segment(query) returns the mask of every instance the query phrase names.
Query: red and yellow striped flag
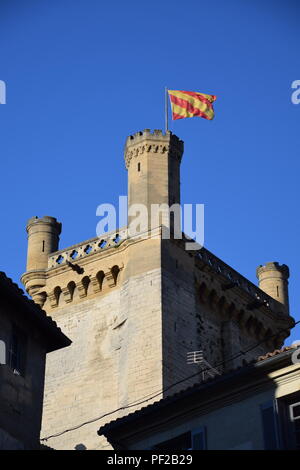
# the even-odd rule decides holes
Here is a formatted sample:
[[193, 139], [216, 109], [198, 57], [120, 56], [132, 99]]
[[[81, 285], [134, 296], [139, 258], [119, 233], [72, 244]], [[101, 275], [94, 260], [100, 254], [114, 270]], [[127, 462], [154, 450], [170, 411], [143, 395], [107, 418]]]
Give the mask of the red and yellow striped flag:
[[214, 111], [212, 103], [216, 100], [216, 96], [195, 92], [175, 90], [167, 90], [170, 98], [172, 111], [172, 119], [175, 120], [190, 117], [198, 116], [210, 120], [214, 118]]

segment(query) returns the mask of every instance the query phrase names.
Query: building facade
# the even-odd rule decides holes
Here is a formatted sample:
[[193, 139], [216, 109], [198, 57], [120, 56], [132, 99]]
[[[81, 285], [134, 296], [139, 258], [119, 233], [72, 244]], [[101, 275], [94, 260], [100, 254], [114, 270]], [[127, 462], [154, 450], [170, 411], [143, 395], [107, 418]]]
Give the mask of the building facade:
[[1, 272], [0, 277], [0, 293], [1, 297], [0, 312], [0, 450], [27, 450], [40, 448], [40, 433], [42, 417], [46, 354], [70, 345], [70, 340], [62, 333], [53, 320], [42, 311], [33, 301], [28, 299], [16, 285]]
[[[116, 450], [151, 450], [155, 452], [165, 452], [185, 450], [285, 450], [289, 449], [300, 450], [300, 362], [293, 363], [291, 358], [296, 348], [285, 348], [262, 357], [257, 362], [190, 388], [146, 407], [141, 410], [107, 424], [99, 430], [99, 434], [105, 436]], [[297, 357], [300, 357], [300, 349]]]
[[[163, 238], [169, 219], [168, 206], [180, 203], [180, 167], [184, 143], [169, 131], [164, 134], [158, 130], [152, 133], [147, 129], [128, 138], [125, 147], [125, 162], [128, 173], [128, 221], [132, 224], [136, 204], [143, 204], [149, 215], [154, 204], [162, 205], [158, 222], [150, 225], [149, 217], [138, 234], [132, 237], [128, 226], [64, 249], [59, 248], [60, 223], [53, 217], [31, 218], [27, 224], [28, 242], [27, 270], [21, 279], [31, 297], [49, 313], [72, 340], [72, 346], [64, 351], [53, 352], [47, 359], [46, 390], [43, 423], [43, 437], [47, 437], [49, 446], [59, 449], [73, 449], [80, 444], [88, 449], [106, 448], [110, 445], [104, 439], [100, 442], [96, 432], [100, 424], [107, 422], [106, 414], [116, 410], [116, 415], [124, 415], [143, 398], [162, 397], [200, 381], [196, 364], [187, 365], [187, 352], [202, 350], [206, 361], [221, 372], [282, 345], [293, 323], [288, 306], [288, 268], [277, 263], [269, 263], [258, 268], [260, 289], [206, 249], [186, 250], [186, 239]], [[241, 349], [247, 351], [243, 357], [234, 358]], [[171, 217], [171, 228], [175, 225]]]

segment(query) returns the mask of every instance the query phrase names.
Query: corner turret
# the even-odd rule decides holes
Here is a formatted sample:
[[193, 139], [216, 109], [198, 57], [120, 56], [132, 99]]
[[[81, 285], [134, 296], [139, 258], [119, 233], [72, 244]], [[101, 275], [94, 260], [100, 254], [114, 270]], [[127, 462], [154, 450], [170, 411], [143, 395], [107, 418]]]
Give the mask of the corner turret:
[[259, 287], [270, 296], [279, 302], [284, 306], [284, 312], [289, 314], [289, 301], [288, 288], [289, 268], [286, 264], [281, 265], [277, 262], [269, 262], [264, 265], [260, 265], [256, 270], [256, 274], [259, 281]]
[[46, 297], [42, 289], [45, 285], [45, 272], [48, 267], [48, 255], [53, 252], [58, 250], [59, 240], [59, 236], [61, 232], [61, 223], [59, 223], [55, 217], [45, 216], [41, 218], [33, 217], [28, 221], [26, 229], [28, 236], [27, 266], [27, 270], [21, 279], [27, 291], [34, 301], [41, 306], [43, 306]]

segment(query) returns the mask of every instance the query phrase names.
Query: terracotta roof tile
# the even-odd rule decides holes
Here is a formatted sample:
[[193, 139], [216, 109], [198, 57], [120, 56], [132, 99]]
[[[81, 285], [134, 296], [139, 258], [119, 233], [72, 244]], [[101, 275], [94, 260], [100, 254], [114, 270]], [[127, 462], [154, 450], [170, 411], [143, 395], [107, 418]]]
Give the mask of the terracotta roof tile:
[[258, 357], [256, 361], [257, 362], [258, 362], [262, 361], [271, 357], [273, 357], [282, 353], [290, 350], [295, 349], [296, 346], [286, 346], [280, 349], [277, 349], [264, 355]]

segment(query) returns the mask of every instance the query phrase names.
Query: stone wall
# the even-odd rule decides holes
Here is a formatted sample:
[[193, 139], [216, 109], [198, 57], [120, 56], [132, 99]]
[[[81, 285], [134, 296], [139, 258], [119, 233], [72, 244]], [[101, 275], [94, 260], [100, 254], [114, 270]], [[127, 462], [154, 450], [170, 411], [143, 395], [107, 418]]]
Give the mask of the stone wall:
[[56, 434], [120, 408], [119, 412], [73, 431], [64, 433], [59, 437], [49, 439], [46, 444], [58, 449], [72, 449], [81, 444], [88, 449], [107, 448], [108, 444], [98, 438], [97, 431], [101, 424], [133, 410], [134, 407], [121, 409], [151, 395], [162, 389], [161, 358], [161, 304], [160, 300], [161, 282], [161, 271], [157, 269], [131, 278], [104, 295], [68, 306], [57, 309], [55, 319], [64, 332], [69, 336], [73, 343], [67, 350], [54, 352], [48, 355], [46, 373], [46, 388], [44, 408], [42, 437]]
[[[81, 263], [85, 273], [78, 274], [68, 267], [50, 269], [48, 287], [52, 293], [56, 286], [61, 286], [62, 293], [57, 304], [46, 302], [45, 307], [73, 343], [69, 348], [49, 354], [47, 359], [46, 388], [42, 437], [63, 433], [57, 437], [49, 439], [46, 444], [58, 449], [73, 449], [77, 446], [84, 446], [88, 449], [107, 448], [108, 444], [97, 437], [97, 430], [104, 423], [117, 418], [158, 399], [202, 380], [199, 364], [187, 364], [187, 352], [202, 350], [206, 361], [221, 372], [243, 364], [243, 360], [250, 360], [268, 351], [269, 347], [264, 341], [264, 337], [273, 325], [272, 312], [269, 308], [260, 314], [258, 323], [256, 310], [247, 310], [247, 305], [253, 298], [238, 287], [222, 290], [223, 277], [198, 266], [195, 255], [184, 250], [180, 244], [158, 238], [125, 241], [119, 248], [84, 258]], [[105, 282], [96, 292], [92, 281], [85, 292], [77, 288], [72, 299], [66, 302], [66, 297], [63, 293], [71, 279], [77, 276], [77, 287], [85, 276], [92, 280], [100, 270], [107, 274], [115, 264], [122, 268], [115, 282]], [[247, 354], [232, 361], [228, 361], [242, 350], [252, 347], [261, 338], [262, 344]], [[80, 425], [92, 420], [96, 420], [89, 425]], [[118, 411], [98, 419], [114, 410]]]
[[22, 447], [26, 449], [33, 449], [38, 447], [41, 424], [44, 383], [44, 372], [46, 351], [44, 346], [40, 343], [40, 332], [33, 327], [30, 321], [27, 323], [20, 321], [18, 312], [15, 312], [7, 305], [2, 304], [0, 308], [0, 339], [6, 343], [7, 355], [7, 363], [8, 361], [8, 353], [12, 329], [14, 325], [21, 329], [26, 336], [26, 340], [23, 360], [25, 365], [24, 374], [20, 375], [19, 373], [12, 370], [8, 363], [0, 366], [0, 429], [2, 429], [0, 440], [0, 448], [6, 449], [8, 444], [14, 448]]

